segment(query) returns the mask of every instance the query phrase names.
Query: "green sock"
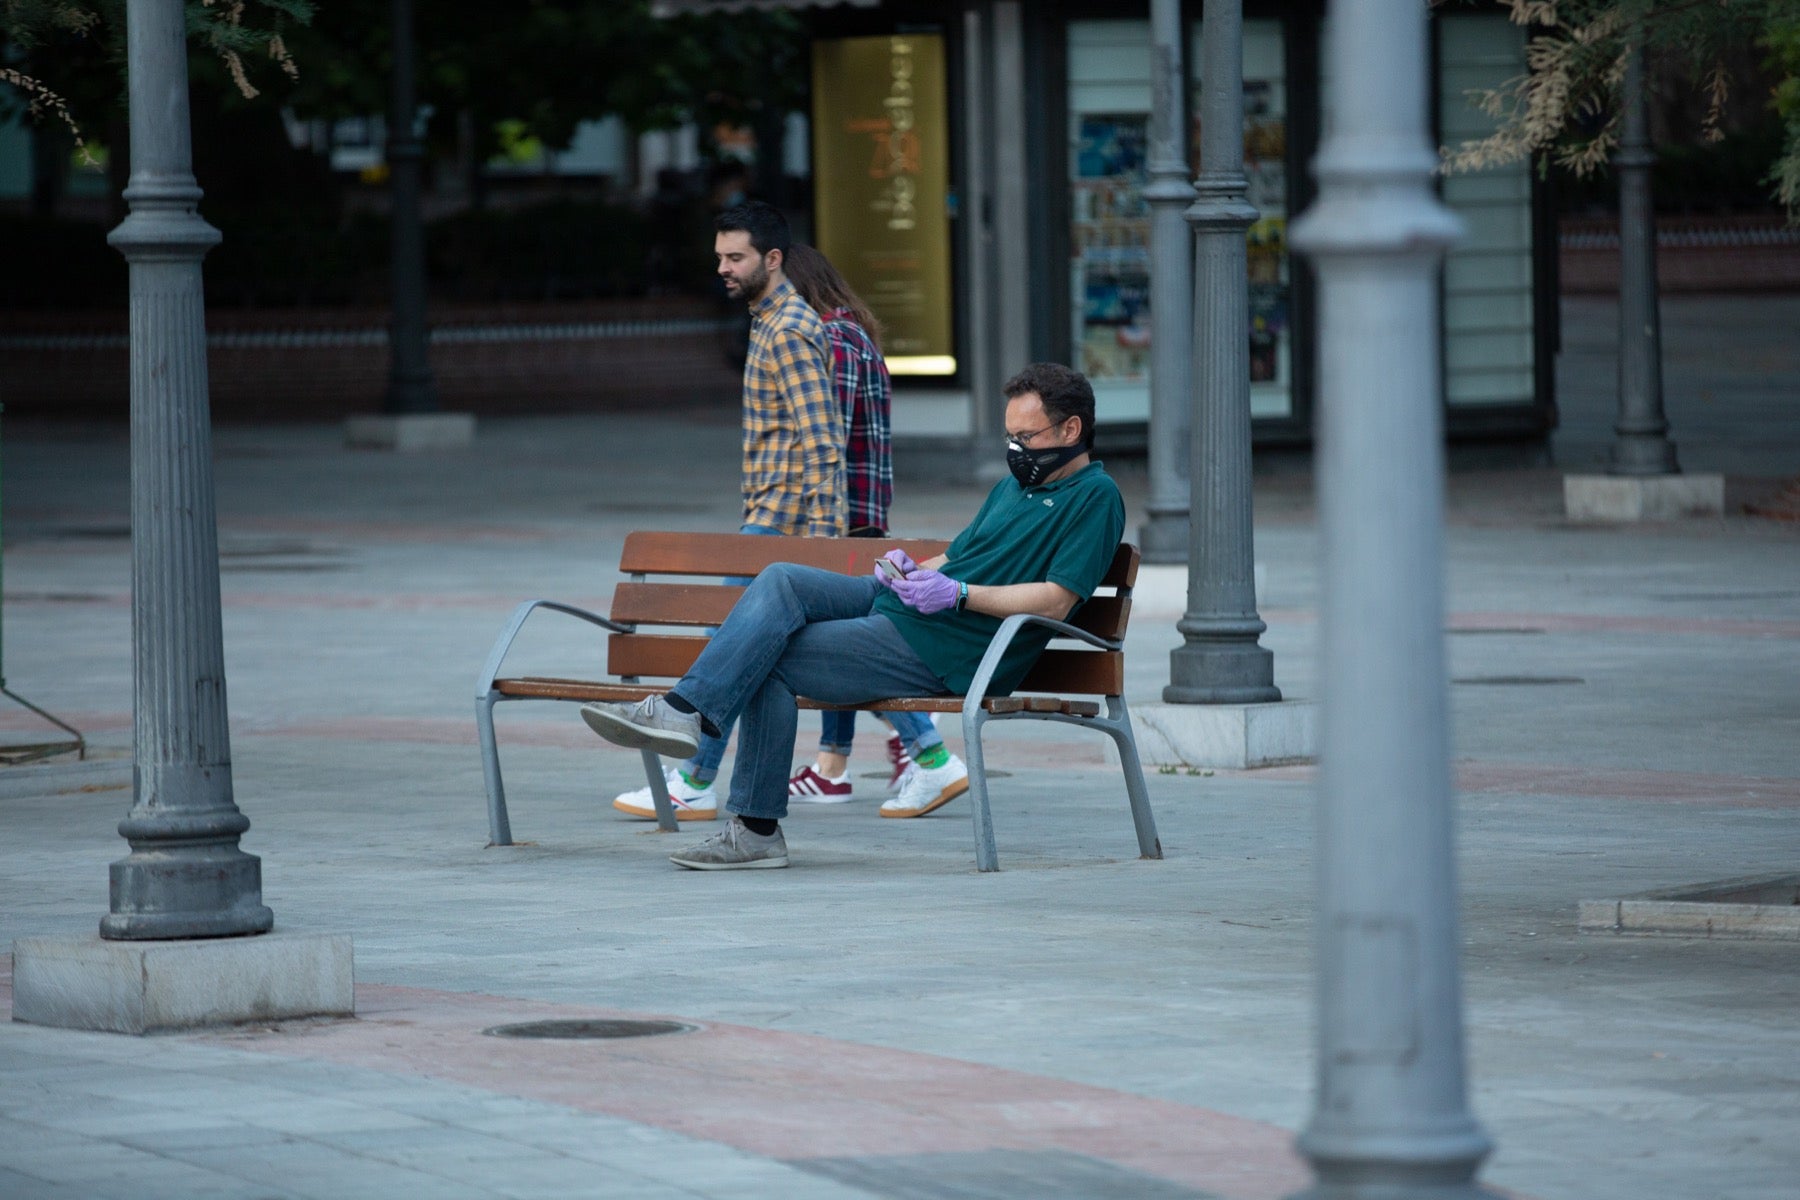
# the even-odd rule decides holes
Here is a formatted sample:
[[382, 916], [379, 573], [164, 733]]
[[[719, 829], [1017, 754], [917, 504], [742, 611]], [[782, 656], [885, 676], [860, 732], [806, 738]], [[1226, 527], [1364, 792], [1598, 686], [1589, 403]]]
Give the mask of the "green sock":
[[946, 765], [949, 759], [949, 753], [943, 743], [939, 743], [914, 753], [914, 760], [922, 769], [935, 769]]
[[705, 789], [711, 786], [712, 780], [703, 781], [696, 778], [684, 768], [677, 768], [681, 778], [691, 787], [697, 789]]

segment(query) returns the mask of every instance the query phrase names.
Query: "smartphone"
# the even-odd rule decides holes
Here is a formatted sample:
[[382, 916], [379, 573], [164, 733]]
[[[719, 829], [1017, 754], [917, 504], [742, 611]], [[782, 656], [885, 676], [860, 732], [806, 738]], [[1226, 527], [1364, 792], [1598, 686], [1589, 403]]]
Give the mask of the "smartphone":
[[899, 579], [904, 577], [904, 572], [889, 559], [884, 557], [877, 559], [877, 565], [890, 579]]

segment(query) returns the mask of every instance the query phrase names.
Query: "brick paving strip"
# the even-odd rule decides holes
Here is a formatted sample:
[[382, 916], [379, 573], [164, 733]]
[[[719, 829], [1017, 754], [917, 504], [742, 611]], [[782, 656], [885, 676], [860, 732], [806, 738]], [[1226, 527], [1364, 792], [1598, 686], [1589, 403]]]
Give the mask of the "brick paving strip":
[[[1274, 1200], [1304, 1187], [1310, 1177], [1286, 1130], [1207, 1109], [980, 1064], [814, 1036], [650, 1014], [375, 984], [357, 986], [357, 1019], [204, 1031], [155, 1039], [159, 1045], [183, 1041], [437, 1080], [628, 1120], [787, 1162], [1003, 1152], [1075, 1154], [1176, 1183], [1225, 1200]], [[534, 1020], [674, 1020], [698, 1026], [692, 1033], [616, 1040], [533, 1040], [484, 1036], [483, 1029]], [[11, 1008], [11, 956], [0, 956], [0, 1002]]]

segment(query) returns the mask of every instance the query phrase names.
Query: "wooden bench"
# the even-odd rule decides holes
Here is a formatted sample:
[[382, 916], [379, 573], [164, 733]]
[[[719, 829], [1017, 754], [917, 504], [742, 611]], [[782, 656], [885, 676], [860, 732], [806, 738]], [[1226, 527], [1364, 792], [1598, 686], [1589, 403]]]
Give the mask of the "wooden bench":
[[[634, 701], [672, 686], [705, 647], [707, 628], [721, 624], [744, 589], [722, 583], [721, 577], [753, 576], [772, 562], [800, 563], [853, 575], [869, 574], [880, 554], [897, 545], [921, 562], [946, 550], [947, 542], [916, 539], [782, 538], [735, 534], [635, 532], [627, 537], [618, 569], [629, 578], [615, 589], [610, 617], [548, 600], [526, 600], [515, 609], [490, 652], [476, 687], [476, 715], [488, 800], [491, 845], [512, 844], [492, 711], [503, 700]], [[1135, 546], [1121, 545], [1100, 588], [1068, 624], [1030, 615], [1005, 618], [981, 662], [968, 696], [892, 698], [855, 706], [828, 705], [801, 698], [801, 708], [893, 709], [961, 713], [978, 865], [983, 872], [998, 869], [980, 734], [988, 721], [1014, 719], [1055, 721], [1100, 730], [1117, 743], [1141, 856], [1162, 857], [1125, 699], [1123, 644], [1139, 560]], [[606, 670], [611, 680], [501, 676], [504, 659], [527, 619], [539, 609], [566, 615], [608, 631]], [[1030, 623], [1051, 627], [1056, 635], [1013, 696], [982, 698], [1007, 644]], [[654, 752], [643, 751], [644, 766], [662, 830], [678, 829], [662, 766]]]

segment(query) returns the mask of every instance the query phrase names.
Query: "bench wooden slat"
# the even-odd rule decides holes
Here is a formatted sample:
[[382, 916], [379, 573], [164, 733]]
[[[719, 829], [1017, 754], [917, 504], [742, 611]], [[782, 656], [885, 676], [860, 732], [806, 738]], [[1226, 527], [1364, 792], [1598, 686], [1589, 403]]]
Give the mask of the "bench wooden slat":
[[666, 689], [660, 685], [626, 684], [544, 677], [520, 677], [494, 680], [493, 687], [499, 694], [513, 698], [582, 701], [636, 701], [648, 695], [662, 692]]
[[707, 637], [651, 634], [612, 634], [608, 636], [607, 670], [614, 675], [623, 676], [676, 679], [685, 674], [709, 641]]
[[610, 608], [611, 618], [616, 622], [634, 625], [661, 625], [708, 627], [720, 625], [745, 590], [734, 585], [690, 583], [655, 583], [626, 581], [616, 586]]
[[1131, 607], [1131, 598], [1112, 595], [1095, 595], [1079, 608], [1069, 623], [1099, 637], [1114, 641], [1122, 639], [1128, 624]]
[[1122, 653], [1084, 650], [1063, 650], [1053, 645], [1043, 653], [1029, 671], [1017, 690], [1023, 692], [1084, 695], [1117, 696], [1122, 694], [1124, 669]]
[[1121, 543], [1102, 582], [1102, 586], [1131, 588], [1135, 587], [1141, 556], [1136, 546], [1129, 543]]
[[793, 562], [851, 575], [867, 574], [874, 569], [874, 560], [896, 545], [920, 562], [942, 553], [949, 543], [940, 539], [878, 538], [758, 538], [732, 534], [634, 532], [627, 536], [619, 567], [624, 574], [724, 576], [753, 576], [772, 561]]

